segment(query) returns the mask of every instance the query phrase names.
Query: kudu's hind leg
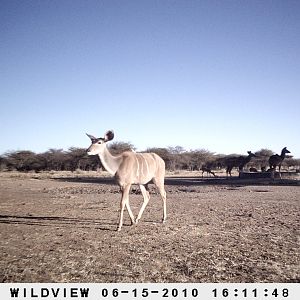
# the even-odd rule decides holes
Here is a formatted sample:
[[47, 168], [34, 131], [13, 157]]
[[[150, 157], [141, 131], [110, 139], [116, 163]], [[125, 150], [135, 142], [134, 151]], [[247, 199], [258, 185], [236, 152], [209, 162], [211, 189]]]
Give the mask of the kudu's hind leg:
[[153, 179], [154, 182], [158, 189], [162, 199], [163, 203], [163, 215], [162, 222], [165, 223], [167, 218], [166, 199], [166, 192], [164, 186], [164, 178], [158, 180], [157, 179]]

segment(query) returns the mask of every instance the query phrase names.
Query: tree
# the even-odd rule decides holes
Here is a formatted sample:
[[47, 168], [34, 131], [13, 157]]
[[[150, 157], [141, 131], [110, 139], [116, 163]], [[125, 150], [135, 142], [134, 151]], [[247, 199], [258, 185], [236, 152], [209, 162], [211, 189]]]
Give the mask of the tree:
[[155, 153], [161, 157], [165, 162], [166, 166], [166, 169], [169, 170], [171, 169], [171, 156], [168, 150], [169, 149], [163, 148], [157, 148], [153, 147], [151, 148], [146, 148], [148, 149], [144, 152], [153, 153]]
[[86, 152], [86, 150], [82, 148], [71, 147], [66, 154], [66, 162], [68, 170], [71, 170], [72, 172], [79, 168], [79, 162], [83, 157], [87, 155]]
[[200, 170], [202, 166], [210, 167], [213, 168], [213, 162], [215, 159], [214, 153], [209, 151], [205, 149], [198, 149], [196, 150], [192, 150], [188, 153], [190, 153], [190, 164], [194, 170]]
[[168, 147], [168, 149], [170, 160], [170, 170], [174, 171], [178, 169], [183, 169], [185, 164], [186, 167], [186, 160], [183, 154], [184, 153], [186, 152], [184, 148], [180, 146], [176, 146], [174, 147]]
[[26, 150], [22, 150], [22, 151], [9, 152], [5, 154], [5, 157], [6, 165], [9, 170], [26, 171], [30, 171], [32, 170], [36, 171], [40, 171], [44, 169], [46, 165], [46, 161], [42, 155], [36, 154], [34, 152]]
[[269, 165], [269, 160], [270, 156], [274, 154], [274, 153], [272, 150], [266, 149], [265, 148], [260, 150], [254, 153], [257, 157], [253, 160], [249, 166], [253, 166], [257, 168], [258, 169], [268, 169]]
[[0, 156], [0, 171], [6, 170], [7, 168], [7, 162], [5, 157], [4, 156]]
[[86, 155], [80, 159], [78, 163], [78, 168], [82, 170], [89, 171], [95, 171], [99, 169], [102, 166], [100, 160], [98, 156], [96, 155], [90, 156]]
[[134, 145], [129, 142], [114, 142], [109, 145], [109, 149], [113, 155], [116, 155], [121, 153], [125, 151], [135, 151], [136, 149]]
[[293, 168], [298, 169], [300, 165], [300, 159], [295, 159], [291, 157], [287, 157], [283, 162], [287, 167], [288, 169]]
[[[15, 151], [8, 152], [0, 156], [0, 170], [36, 171], [49, 170], [61, 171], [68, 170], [73, 171], [77, 169], [88, 170], [99, 170], [101, 163], [98, 156], [88, 156], [85, 149], [81, 148], [72, 147], [67, 150], [50, 148], [47, 152], [37, 154], [29, 150]], [[165, 162], [167, 170], [200, 170], [202, 166], [213, 169], [226, 167], [226, 161], [233, 156], [240, 156], [239, 154], [223, 155], [217, 155], [205, 149], [199, 149], [186, 151], [182, 146], [162, 148], [148, 148], [145, 152], [153, 152], [159, 155]], [[268, 149], [262, 149], [254, 153], [258, 156], [249, 162], [249, 165], [258, 169], [269, 167], [269, 158], [274, 152]], [[135, 151], [135, 146], [128, 142], [115, 142], [109, 145], [109, 149], [115, 156], [125, 151]], [[283, 165], [289, 168], [294, 167], [299, 170], [300, 164], [300, 159], [295, 159], [291, 156], [286, 156]]]
[[47, 162], [46, 170], [53, 170], [58, 171], [65, 170], [66, 168], [66, 164], [67, 158], [66, 153], [62, 150], [64, 149], [55, 149], [51, 148], [46, 152], [42, 154], [45, 158]]

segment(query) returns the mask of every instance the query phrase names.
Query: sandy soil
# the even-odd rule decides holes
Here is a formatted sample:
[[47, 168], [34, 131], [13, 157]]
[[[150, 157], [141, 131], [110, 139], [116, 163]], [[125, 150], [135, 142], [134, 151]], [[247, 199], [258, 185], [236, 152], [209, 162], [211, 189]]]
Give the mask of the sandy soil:
[[[121, 232], [116, 232], [120, 196], [118, 188], [110, 179], [76, 175], [62, 176], [14, 175], [3, 173], [0, 176], [0, 282], [300, 282], [299, 240], [300, 218], [299, 204], [300, 200], [299, 181], [284, 180], [251, 182], [235, 179], [231, 180], [195, 177], [171, 177], [166, 180], [168, 219], [167, 224], [161, 224], [162, 212], [162, 203], [153, 186], [152, 197], [138, 226], [130, 226], [129, 215], [125, 213], [125, 223]], [[142, 203], [142, 196], [137, 188], [133, 188], [130, 198], [133, 212], [136, 216]]]

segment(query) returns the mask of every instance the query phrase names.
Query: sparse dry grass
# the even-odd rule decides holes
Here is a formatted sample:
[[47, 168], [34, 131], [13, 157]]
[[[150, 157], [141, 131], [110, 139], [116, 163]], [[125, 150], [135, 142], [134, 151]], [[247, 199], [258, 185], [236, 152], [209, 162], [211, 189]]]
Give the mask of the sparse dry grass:
[[[162, 204], [158, 195], [152, 187], [152, 198], [139, 224], [133, 227], [129, 226], [129, 217], [125, 213], [125, 225], [120, 233], [116, 232], [120, 197], [118, 187], [107, 180], [97, 180], [98, 174], [55, 172], [51, 174], [42, 173], [34, 174], [0, 173], [0, 281], [5, 282], [300, 282], [299, 257], [299, 241], [300, 218], [299, 207], [300, 191], [299, 186], [251, 185], [236, 184], [208, 185], [203, 183], [187, 185], [175, 183], [170, 178], [166, 187], [168, 197], [168, 220], [166, 225], [161, 224]], [[133, 189], [130, 199], [133, 212], [137, 215], [142, 198], [137, 189]]]

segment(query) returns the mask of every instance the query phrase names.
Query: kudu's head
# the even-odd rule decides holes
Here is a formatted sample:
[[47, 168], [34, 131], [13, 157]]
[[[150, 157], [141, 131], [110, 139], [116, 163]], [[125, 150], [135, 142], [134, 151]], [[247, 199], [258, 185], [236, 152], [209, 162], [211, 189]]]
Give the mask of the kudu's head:
[[284, 155], [288, 153], [292, 153], [286, 148], [288, 147], [284, 147], [281, 152], [282, 155]]
[[256, 155], [250, 151], [247, 151], [248, 155], [249, 158], [256, 157], [258, 156]]
[[90, 155], [96, 155], [101, 154], [106, 146], [106, 143], [114, 138], [114, 133], [112, 130], [108, 130], [110, 131], [107, 131], [103, 138], [97, 138], [91, 135], [87, 134], [87, 135], [91, 140], [92, 144], [90, 146], [87, 150], [87, 154]]

